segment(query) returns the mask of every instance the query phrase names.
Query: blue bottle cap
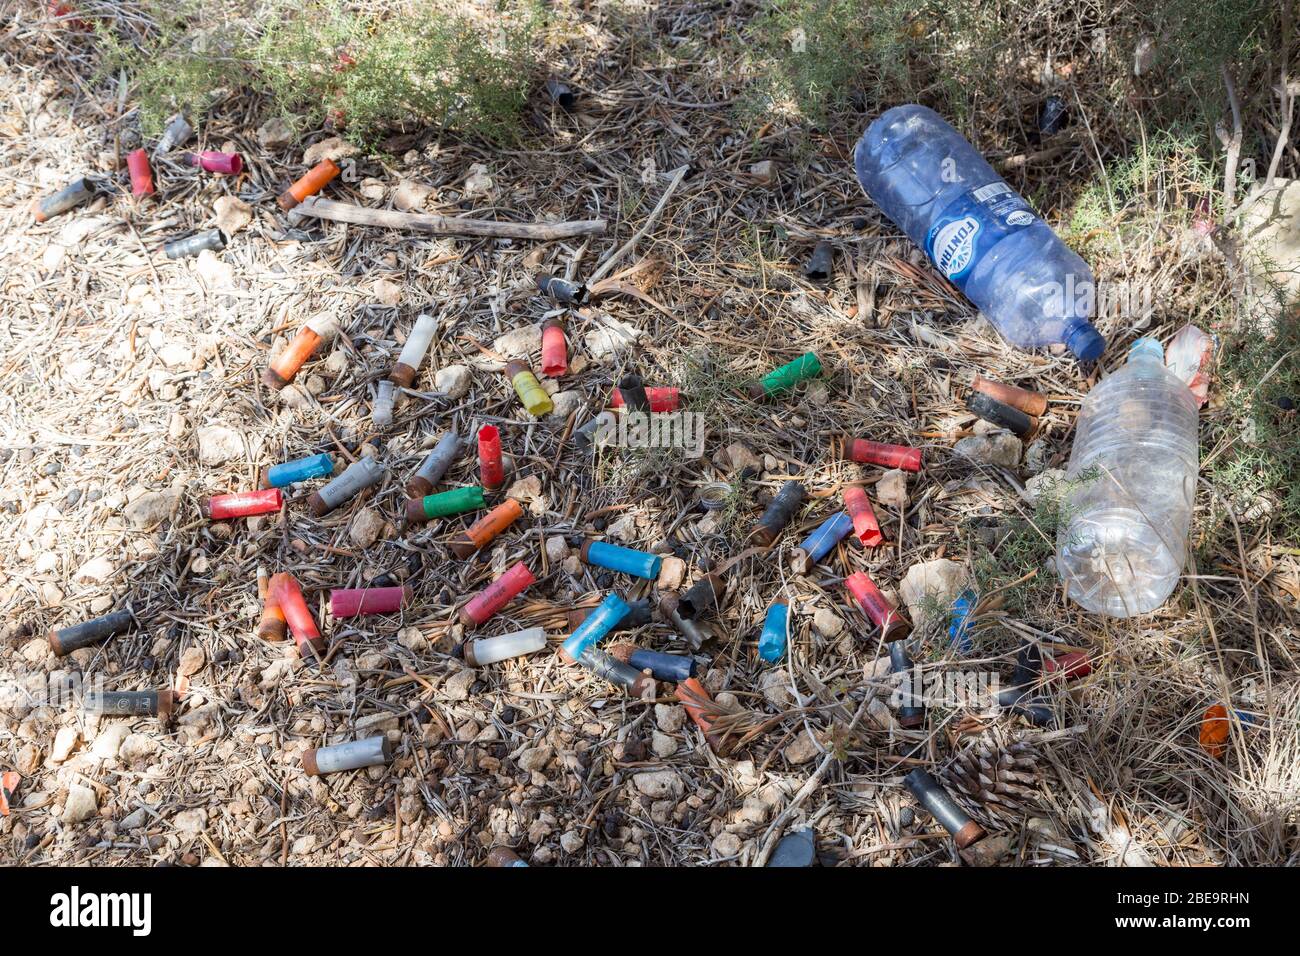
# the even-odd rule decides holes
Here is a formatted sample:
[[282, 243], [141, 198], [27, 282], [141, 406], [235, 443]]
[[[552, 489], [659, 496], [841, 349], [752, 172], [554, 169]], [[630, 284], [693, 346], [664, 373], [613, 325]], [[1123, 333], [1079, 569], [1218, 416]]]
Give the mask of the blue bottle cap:
[[1158, 362], [1164, 363], [1164, 349], [1157, 339], [1147, 337], [1143, 337], [1136, 340], [1131, 344], [1129, 352], [1129, 360], [1131, 361], [1136, 358], [1151, 358]]
[[1065, 344], [1079, 361], [1094, 361], [1100, 357], [1105, 347], [1105, 340], [1095, 328], [1089, 323], [1084, 322], [1076, 326], [1067, 333]]

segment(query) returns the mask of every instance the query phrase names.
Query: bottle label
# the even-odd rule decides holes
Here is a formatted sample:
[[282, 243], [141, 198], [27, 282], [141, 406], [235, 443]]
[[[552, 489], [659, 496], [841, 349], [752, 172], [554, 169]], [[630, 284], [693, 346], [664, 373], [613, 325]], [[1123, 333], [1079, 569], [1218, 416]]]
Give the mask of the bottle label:
[[994, 182], [965, 192], [945, 208], [929, 231], [926, 242], [926, 250], [931, 260], [945, 276], [963, 291], [975, 264], [995, 245], [1010, 234], [1034, 223], [1037, 219], [1030, 206], [1004, 182]]

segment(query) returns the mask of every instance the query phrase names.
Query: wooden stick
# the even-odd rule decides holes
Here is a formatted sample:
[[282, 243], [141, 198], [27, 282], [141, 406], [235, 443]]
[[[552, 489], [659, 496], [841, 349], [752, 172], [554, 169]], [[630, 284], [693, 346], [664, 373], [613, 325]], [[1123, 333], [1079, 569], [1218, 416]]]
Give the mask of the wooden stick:
[[516, 223], [460, 218], [377, 209], [315, 197], [311, 197], [294, 208], [290, 216], [304, 215], [329, 220], [367, 226], [423, 232], [438, 235], [456, 235], [546, 240], [603, 234], [606, 228], [606, 220], [588, 220], [553, 223]]

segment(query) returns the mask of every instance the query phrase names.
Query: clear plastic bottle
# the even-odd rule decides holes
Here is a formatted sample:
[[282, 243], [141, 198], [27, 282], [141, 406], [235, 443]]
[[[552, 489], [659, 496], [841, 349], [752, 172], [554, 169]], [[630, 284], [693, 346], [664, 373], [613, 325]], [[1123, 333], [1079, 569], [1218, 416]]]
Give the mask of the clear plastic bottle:
[[1198, 406], [1189, 388], [1164, 366], [1162, 346], [1155, 339], [1143, 338], [1133, 343], [1126, 365], [1097, 384], [1083, 400], [1066, 478], [1072, 485], [1063, 500], [1063, 525], [1057, 539], [1057, 567], [1069, 597], [1089, 611], [1126, 618], [1159, 608], [1172, 592], [1181, 573], [1195, 495], [1198, 466]]
[[1096, 299], [1091, 270], [996, 172], [964, 138], [934, 111], [915, 104], [890, 108], [869, 126], [855, 147], [854, 162], [859, 181], [870, 198], [928, 255], [935, 266], [973, 301], [1007, 340], [1024, 349], [1064, 343], [1081, 362], [1099, 358], [1106, 342], [1089, 321]]

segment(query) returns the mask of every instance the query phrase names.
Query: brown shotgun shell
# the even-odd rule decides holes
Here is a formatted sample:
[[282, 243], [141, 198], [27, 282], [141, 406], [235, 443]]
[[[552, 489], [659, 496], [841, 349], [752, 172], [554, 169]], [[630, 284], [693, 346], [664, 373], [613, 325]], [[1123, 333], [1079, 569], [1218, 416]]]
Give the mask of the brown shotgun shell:
[[300, 659], [311, 659], [311, 655], [303, 653], [305, 647], [310, 647], [314, 653], [315, 658], [319, 659], [323, 659], [326, 653], [327, 645], [324, 636], [303, 641], [298, 649]]
[[986, 832], [976, 821], [971, 820], [960, 829], [953, 837], [956, 847], [960, 850], [968, 847], [986, 836]]
[[904, 728], [911, 729], [918, 727], [924, 724], [925, 720], [924, 714], [915, 714], [910, 716], [896, 718], [899, 725]]
[[308, 499], [309, 508], [312, 514], [316, 517], [322, 517], [327, 514], [331, 509], [318, 492], [313, 492]]
[[746, 392], [749, 397], [757, 401], [766, 398], [767, 392], [761, 382], [755, 382], [750, 384], [746, 388]]
[[157, 696], [157, 717], [163, 721], [168, 721], [172, 717], [177, 701], [175, 691], [168, 689], [158, 691]]
[[405, 502], [404, 510], [406, 518], [408, 522], [415, 523], [424, 522], [429, 520], [425, 514], [423, 503], [423, 496], [409, 499]]
[[634, 645], [628, 644], [618, 644], [608, 649], [607, 654], [624, 663], [629, 663], [630, 657], [637, 649]]
[[282, 389], [288, 384], [288, 380], [284, 378], [278, 373], [274, 369], [268, 368], [263, 373], [261, 381], [267, 387], [277, 391]]
[[409, 498], [422, 501], [423, 498], [431, 494], [434, 488], [433, 484], [426, 479], [417, 475], [408, 480], [405, 486], [405, 491]]
[[303, 752], [301, 760], [304, 771], [307, 775], [316, 776], [320, 775], [318, 766], [316, 760], [316, 747]]
[[718, 611], [726, 591], [727, 583], [722, 574], [714, 572], [707, 574], [698, 580], [678, 597], [677, 610], [682, 619], [691, 620], [707, 618]]
[[1019, 410], [1034, 418], [1042, 416], [1047, 408], [1047, 399], [1043, 395], [1014, 386], [988, 380], [977, 374], [974, 378], [972, 388], [994, 399]]
[[47, 634], [48, 642], [53, 652], [57, 656], [65, 656], [66, 653], [58, 637], [56, 630], [52, 629]]
[[516, 852], [511, 848], [502, 846], [495, 848], [488, 853], [486, 862], [489, 867], [511, 867], [522, 861]]
[[412, 384], [416, 375], [416, 369], [402, 363], [398, 362], [394, 366], [388, 378], [391, 383], [401, 388], [409, 388]]

